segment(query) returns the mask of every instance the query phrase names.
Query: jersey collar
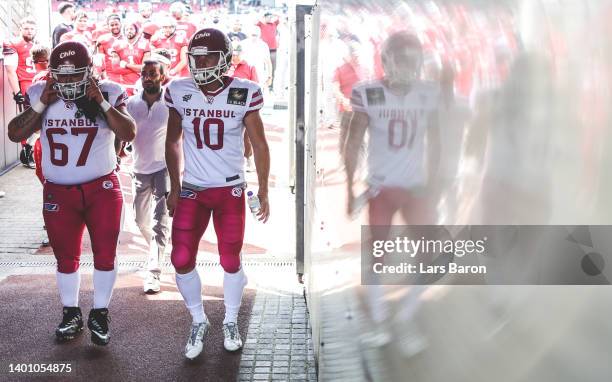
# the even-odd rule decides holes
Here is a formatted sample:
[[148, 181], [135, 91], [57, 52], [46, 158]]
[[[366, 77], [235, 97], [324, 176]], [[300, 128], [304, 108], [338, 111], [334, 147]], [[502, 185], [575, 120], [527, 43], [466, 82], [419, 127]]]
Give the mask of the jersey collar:
[[206, 95], [211, 96], [215, 96], [219, 94], [225, 90], [233, 81], [233, 78], [228, 76], [224, 76], [223, 79], [223, 86], [222, 86], [218, 89], [212, 92], [207, 91], [202, 89], [196, 85], [200, 91]]

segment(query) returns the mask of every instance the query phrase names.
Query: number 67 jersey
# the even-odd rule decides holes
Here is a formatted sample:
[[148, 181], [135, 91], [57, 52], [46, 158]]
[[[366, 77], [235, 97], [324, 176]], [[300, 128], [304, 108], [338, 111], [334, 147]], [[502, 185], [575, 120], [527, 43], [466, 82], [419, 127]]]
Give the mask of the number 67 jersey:
[[425, 153], [426, 153], [426, 134], [432, 115], [439, 107], [439, 89], [436, 84], [422, 81], [416, 81], [405, 95], [398, 95], [391, 92], [381, 80], [360, 83], [353, 88], [351, 99], [353, 111], [367, 114], [369, 120], [368, 127], [368, 184], [383, 187], [398, 187], [407, 189], [423, 186], [427, 181]]
[[236, 78], [224, 77], [224, 85], [214, 93], [203, 93], [191, 77], [172, 80], [166, 88], [164, 98], [168, 107], [176, 110], [181, 117], [184, 141], [183, 148], [185, 162], [184, 181], [190, 184], [207, 188], [231, 186], [245, 182], [243, 167], [244, 144], [243, 139], [244, 128], [243, 119], [250, 113], [259, 110], [263, 105], [263, 97], [260, 87], [254, 82]]
[[[100, 112], [95, 121], [88, 120], [72, 101], [66, 101], [59, 99], [47, 107], [42, 116], [41, 140], [42, 148], [42, 166], [44, 178], [53, 183], [64, 185], [72, 185], [81, 184], [99, 178], [112, 172], [116, 167], [117, 163], [114, 142], [115, 136]], [[125, 105], [126, 94], [120, 85], [108, 81], [101, 81], [99, 85], [101, 92], [112, 106], [117, 107]], [[38, 103], [47, 81], [42, 81], [33, 84], [27, 91], [27, 102], [31, 104]]]

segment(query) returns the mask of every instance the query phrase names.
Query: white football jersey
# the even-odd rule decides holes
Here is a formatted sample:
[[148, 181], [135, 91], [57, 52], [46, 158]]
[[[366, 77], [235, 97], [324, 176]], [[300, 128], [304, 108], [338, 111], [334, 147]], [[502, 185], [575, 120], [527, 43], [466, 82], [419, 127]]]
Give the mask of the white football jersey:
[[425, 137], [432, 113], [439, 108], [439, 90], [436, 84], [425, 82], [416, 82], [406, 95], [397, 95], [391, 92], [380, 79], [359, 84], [353, 88], [351, 102], [354, 111], [367, 114], [369, 118], [368, 133], [368, 184], [385, 187], [393, 187], [410, 188], [423, 186], [427, 181], [425, 153], [426, 149]]
[[175, 79], [167, 85], [164, 98], [168, 107], [175, 109], [182, 118], [184, 162], [184, 181], [197, 186], [206, 187], [219, 187], [236, 185], [245, 182], [243, 167], [244, 144], [243, 139], [244, 128], [243, 120], [248, 113], [259, 110], [263, 105], [263, 94], [258, 84], [248, 80], [225, 77], [225, 85], [216, 92], [204, 94], [191, 78]]
[[[47, 107], [42, 116], [41, 140], [42, 148], [42, 166], [44, 178], [53, 183], [66, 185], [81, 184], [111, 173], [117, 167], [117, 162], [114, 144], [115, 135], [100, 114], [95, 121], [90, 121], [77, 108], [75, 102], [65, 101], [60, 99]], [[101, 91], [110, 104], [116, 107], [125, 105], [127, 95], [121, 86], [113, 82], [107, 81], [101, 81], [99, 85]], [[47, 81], [41, 81], [33, 84], [27, 91], [28, 98], [30, 105], [38, 102]]]

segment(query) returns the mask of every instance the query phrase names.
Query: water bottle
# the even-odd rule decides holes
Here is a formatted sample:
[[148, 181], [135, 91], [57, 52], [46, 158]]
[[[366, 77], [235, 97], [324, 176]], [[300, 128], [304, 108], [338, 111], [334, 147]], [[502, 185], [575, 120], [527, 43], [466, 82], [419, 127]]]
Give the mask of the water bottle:
[[259, 212], [261, 208], [260, 202], [257, 196], [253, 194], [253, 192], [248, 190], [247, 195], [247, 202], [250, 210], [254, 217]]

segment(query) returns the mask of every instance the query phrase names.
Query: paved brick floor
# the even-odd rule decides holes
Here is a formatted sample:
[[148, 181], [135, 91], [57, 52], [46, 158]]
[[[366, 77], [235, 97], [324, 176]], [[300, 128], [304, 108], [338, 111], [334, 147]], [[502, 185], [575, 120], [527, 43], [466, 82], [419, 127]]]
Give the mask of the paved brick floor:
[[21, 255], [34, 253], [39, 247], [46, 234], [43, 228], [41, 209], [42, 186], [36, 177], [33, 170], [20, 165], [0, 177], [0, 191], [5, 191], [5, 196], [0, 199], [0, 254], [12, 254]]
[[240, 365], [239, 376], [239, 381], [316, 381], [317, 378], [307, 310], [301, 288], [296, 287], [291, 290], [284, 290], [258, 291], [253, 309], [244, 350]]

